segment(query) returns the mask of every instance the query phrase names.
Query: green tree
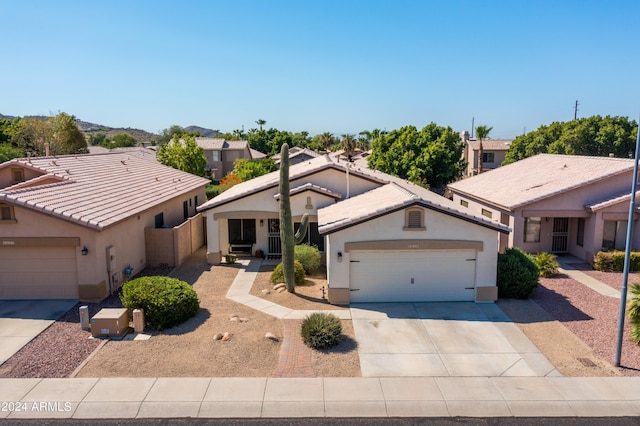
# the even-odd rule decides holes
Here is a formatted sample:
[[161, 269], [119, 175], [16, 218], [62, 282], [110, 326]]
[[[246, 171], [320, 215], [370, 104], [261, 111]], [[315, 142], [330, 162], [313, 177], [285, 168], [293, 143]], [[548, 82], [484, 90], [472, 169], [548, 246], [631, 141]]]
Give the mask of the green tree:
[[15, 147], [9, 143], [0, 143], [0, 163], [6, 162], [15, 158], [19, 158], [23, 157], [23, 152], [19, 148]]
[[612, 116], [602, 117], [598, 115], [565, 122], [555, 122], [548, 125], [544, 125], [532, 132], [516, 137], [512, 142], [506, 154], [503, 165], [542, 153], [595, 156], [607, 156], [612, 153], [617, 157], [627, 158], [633, 155], [638, 126], [635, 120], [630, 120], [626, 117]]
[[368, 163], [370, 167], [411, 181], [418, 184], [427, 185], [433, 188], [439, 188], [459, 178], [462, 174], [464, 165], [461, 159], [463, 148], [459, 135], [449, 127], [438, 126], [434, 123], [431, 123], [419, 131], [413, 126], [407, 126], [391, 131], [375, 139], [372, 144], [373, 153], [368, 157]]
[[117, 134], [112, 136], [108, 138], [109, 142], [109, 148], [128, 147], [134, 147], [138, 145], [138, 143], [136, 139], [130, 135], [126, 133]]
[[77, 126], [76, 118], [68, 114], [62, 112], [57, 115], [44, 120], [39, 118], [29, 117], [23, 118], [17, 122], [11, 140], [13, 145], [21, 149], [24, 154], [30, 153], [35, 156], [44, 156], [46, 152], [45, 143], [49, 143], [49, 151], [51, 155], [79, 154], [88, 152], [86, 139], [84, 135]]
[[89, 145], [94, 146], [101, 146], [107, 143], [107, 137], [106, 133], [102, 132], [96, 132], [98, 133], [93, 133], [89, 135], [88, 142]]
[[254, 178], [277, 170], [277, 166], [274, 160], [270, 158], [262, 159], [249, 159], [239, 158], [234, 161], [233, 173], [239, 177], [243, 182]]
[[357, 141], [356, 137], [352, 134], [343, 134], [342, 137], [341, 141], [341, 145], [342, 149], [346, 152], [354, 152], [357, 147]]
[[481, 125], [476, 127], [476, 138], [479, 142], [478, 157], [478, 174], [482, 173], [483, 165], [483, 139], [488, 137], [493, 127], [489, 127], [485, 125]]
[[199, 176], [205, 176], [206, 157], [202, 148], [196, 144], [195, 136], [187, 135], [181, 140], [178, 135], [174, 135], [173, 141], [160, 147], [158, 154], [158, 161], [162, 164]]
[[259, 125], [259, 130], [263, 130], [263, 125], [265, 125], [267, 123], [266, 120], [262, 119], [258, 119], [255, 123]]
[[160, 135], [157, 140], [157, 145], [163, 145], [173, 140], [174, 136], [178, 135], [180, 137], [185, 133], [184, 128], [178, 125], [172, 125], [167, 129], [163, 129], [160, 133]]
[[330, 132], [325, 132], [320, 135], [319, 139], [323, 150], [327, 151], [331, 149], [335, 143], [335, 139], [334, 135]]

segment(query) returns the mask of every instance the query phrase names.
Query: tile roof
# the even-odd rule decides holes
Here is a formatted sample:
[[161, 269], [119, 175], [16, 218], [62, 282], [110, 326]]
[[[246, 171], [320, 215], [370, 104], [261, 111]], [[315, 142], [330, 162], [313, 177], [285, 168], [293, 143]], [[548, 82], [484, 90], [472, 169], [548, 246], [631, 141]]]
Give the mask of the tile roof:
[[[255, 193], [271, 188], [277, 188], [279, 184], [279, 171], [275, 171], [236, 185], [198, 207], [198, 211], [204, 211], [236, 200]], [[290, 166], [289, 173], [290, 181], [331, 168], [343, 171], [345, 170], [345, 162], [337, 163], [327, 156], [324, 155]], [[382, 184], [389, 182], [381, 174], [376, 175], [355, 170], [350, 173], [376, 181]]]
[[263, 159], [267, 158], [267, 156], [266, 154], [252, 148], [250, 148], [250, 152], [252, 160], [253, 159]]
[[429, 194], [415, 190], [421, 187], [411, 184], [402, 186], [395, 182], [391, 183], [318, 210], [318, 219], [319, 233], [324, 234], [335, 232], [347, 227], [355, 225], [412, 205], [417, 205], [444, 213], [488, 228], [504, 232], [509, 232], [510, 228], [499, 223], [465, 213], [454, 208], [453, 202], [430, 191], [426, 190]]
[[449, 189], [456, 193], [483, 200], [506, 209], [510, 210], [611, 177], [626, 173], [632, 173], [634, 163], [632, 159], [548, 154], [540, 154], [511, 164], [494, 169], [482, 174], [467, 178], [449, 185]]
[[196, 140], [197, 145], [201, 147], [206, 150], [216, 150], [229, 149], [242, 150], [248, 148], [248, 142], [245, 140], [226, 140], [222, 138], [207, 138], [197, 137]]
[[[611, 197], [608, 199], [593, 203], [585, 206], [585, 207], [591, 211], [595, 211], [603, 209], [623, 202], [628, 204], [631, 197], [630, 190], [629, 192], [621, 193]], [[640, 191], [636, 191], [636, 201], [640, 195]]]
[[[483, 150], [490, 151], [507, 151], [511, 145], [512, 139], [483, 139]], [[479, 150], [479, 141], [476, 139], [469, 139], [467, 142], [473, 150]]]
[[[294, 147], [289, 150], [289, 158], [291, 159], [302, 155], [306, 155], [311, 158], [315, 158], [321, 155], [314, 151], [306, 148]], [[271, 157], [277, 163], [281, 162], [280, 161], [281, 154], [279, 153]]]
[[[310, 183], [305, 183], [305, 184], [290, 189], [290, 195], [295, 195], [306, 191], [310, 191], [318, 193], [336, 199], [341, 199], [342, 195], [334, 192], [326, 188]], [[273, 196], [277, 199], [279, 199], [279, 192]]]
[[[31, 209], [94, 229], [101, 230], [192, 190], [203, 187], [208, 184], [209, 180], [143, 159], [137, 156], [123, 153], [93, 154], [15, 159], [1, 164], [0, 168], [19, 165], [26, 168], [38, 171], [43, 174], [35, 179], [0, 190], [0, 201]], [[35, 186], [28, 186], [49, 178], [58, 182]]]

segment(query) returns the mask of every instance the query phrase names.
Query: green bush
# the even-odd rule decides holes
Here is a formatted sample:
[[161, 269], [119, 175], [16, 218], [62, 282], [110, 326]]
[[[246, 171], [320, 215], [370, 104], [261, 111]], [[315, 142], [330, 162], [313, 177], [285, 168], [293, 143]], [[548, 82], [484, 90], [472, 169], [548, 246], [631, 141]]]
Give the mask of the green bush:
[[[305, 271], [303, 265], [298, 261], [294, 259], [294, 270], [295, 276], [294, 280], [296, 286], [304, 285], [305, 281]], [[284, 276], [281, 261], [276, 267], [272, 273], [270, 279], [272, 283], [284, 283]]]
[[[625, 251], [617, 250], [613, 250], [611, 251], [600, 251], [594, 256], [593, 269], [606, 272], [622, 272], [624, 268], [624, 263]], [[630, 262], [629, 267], [630, 271], [640, 271], [640, 252], [633, 250], [630, 254]]]
[[208, 201], [221, 193], [221, 191], [218, 185], [210, 184], [211, 185], [207, 185], [205, 190], [207, 199]]
[[319, 249], [315, 246], [311, 246], [307, 244], [301, 244], [295, 246], [294, 251], [294, 258], [302, 264], [306, 273], [307, 274], [311, 274], [320, 268], [321, 262], [321, 255]]
[[630, 285], [630, 292], [632, 296], [629, 300], [628, 298], [626, 313], [630, 320], [631, 324], [631, 339], [636, 345], [640, 343], [640, 284], [635, 283]]
[[341, 339], [342, 327], [340, 319], [333, 314], [316, 312], [309, 315], [303, 320], [301, 328], [301, 335], [304, 342], [307, 346], [315, 349], [319, 349], [331, 347], [337, 345]]
[[535, 292], [537, 288], [539, 276], [539, 271], [533, 257], [516, 248], [506, 249], [505, 254], [499, 254], [498, 259], [497, 282], [498, 285], [499, 297], [506, 298], [510, 298], [525, 299], [531, 297]]
[[535, 262], [539, 269], [539, 276], [546, 278], [551, 278], [555, 276], [558, 272], [559, 265], [557, 261], [557, 256], [550, 253], [542, 252], [537, 254], [534, 258]]
[[150, 327], [160, 330], [172, 327], [181, 323], [194, 316], [199, 311], [199, 302], [197, 294], [191, 286], [185, 282], [174, 278], [159, 276], [151, 276], [137, 278], [127, 282], [122, 287], [122, 293], [120, 298], [124, 307], [130, 309], [143, 308], [146, 322]]

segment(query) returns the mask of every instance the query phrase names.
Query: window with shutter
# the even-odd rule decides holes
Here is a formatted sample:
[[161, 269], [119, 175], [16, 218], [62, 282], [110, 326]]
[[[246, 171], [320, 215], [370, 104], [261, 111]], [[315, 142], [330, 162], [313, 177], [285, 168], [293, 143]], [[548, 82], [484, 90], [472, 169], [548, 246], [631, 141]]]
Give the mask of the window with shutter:
[[24, 170], [22, 169], [11, 169], [13, 182], [14, 183], [24, 182], [25, 181], [24, 174]]

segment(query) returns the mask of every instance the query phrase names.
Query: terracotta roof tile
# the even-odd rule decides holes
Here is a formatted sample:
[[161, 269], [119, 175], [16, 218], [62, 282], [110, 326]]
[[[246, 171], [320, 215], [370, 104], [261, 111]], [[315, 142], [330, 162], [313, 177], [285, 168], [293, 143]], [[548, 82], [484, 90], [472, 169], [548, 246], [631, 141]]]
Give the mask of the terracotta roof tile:
[[146, 160], [134, 155], [119, 153], [77, 155], [54, 157], [42, 157], [27, 159], [17, 159], [4, 163], [0, 167], [11, 167], [17, 164], [34, 170], [38, 170], [46, 177], [60, 180], [60, 182], [28, 187], [20, 184], [0, 190], [0, 200], [13, 204], [36, 210], [93, 228], [100, 230], [192, 190], [203, 187], [208, 184], [209, 180]]
[[510, 210], [549, 197], [604, 179], [624, 173], [632, 173], [634, 164], [632, 159], [545, 154], [540, 154], [448, 185], [453, 192], [484, 200]]

